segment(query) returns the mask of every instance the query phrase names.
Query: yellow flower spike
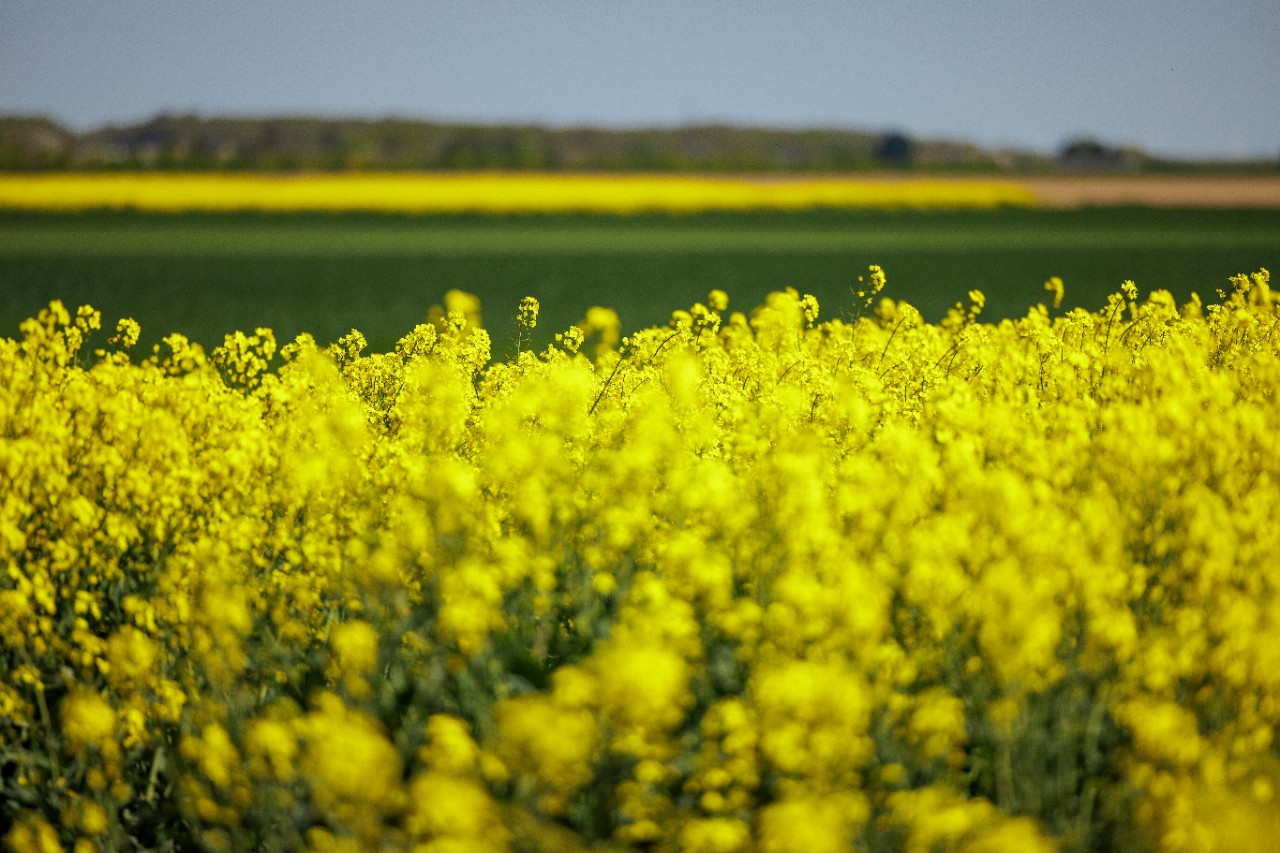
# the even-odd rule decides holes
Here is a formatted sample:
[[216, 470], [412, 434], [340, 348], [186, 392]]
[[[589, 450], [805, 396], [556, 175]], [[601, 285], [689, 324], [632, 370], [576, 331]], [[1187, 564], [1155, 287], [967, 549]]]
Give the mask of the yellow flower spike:
[[110, 825], [107, 814], [97, 803], [87, 802], [82, 806], [79, 822], [81, 830], [89, 836], [99, 836], [104, 835], [108, 832]]
[[568, 354], [576, 354], [580, 348], [585, 339], [585, 335], [582, 329], [576, 325], [561, 333], [556, 334], [556, 340], [564, 349]]
[[611, 595], [617, 588], [617, 579], [613, 575], [603, 572], [597, 572], [592, 579], [592, 587], [594, 591], [603, 596]]
[[282, 782], [291, 782], [295, 776], [296, 760], [299, 750], [297, 737], [288, 725], [279, 721], [268, 719], [258, 719], [251, 723], [246, 736], [246, 752], [250, 755], [264, 760], [263, 769], [275, 779]]
[[867, 734], [870, 723], [871, 701], [867, 686], [855, 670], [838, 663], [795, 662], [760, 668], [751, 684], [760, 717], [762, 755], [782, 774], [800, 779], [809, 779], [819, 791], [827, 786], [848, 784], [858, 777], [862, 767], [873, 753], [873, 745]]
[[624, 727], [632, 727], [664, 729], [674, 725], [683, 715], [688, 696], [688, 669], [684, 659], [667, 648], [629, 644], [612, 644], [594, 654], [592, 661], [597, 687], [597, 696], [604, 715]]
[[1053, 295], [1053, 308], [1056, 309], [1060, 308], [1064, 297], [1064, 282], [1059, 276], [1052, 276], [1044, 283], [1044, 289]]
[[115, 633], [108, 640], [109, 680], [117, 690], [124, 691], [135, 685], [140, 686], [146, 685], [153, 678], [159, 652], [156, 643], [145, 633], [135, 628], [126, 626]]
[[822, 799], [786, 799], [762, 808], [760, 820], [760, 850], [765, 853], [835, 853], [851, 848], [853, 830], [861, 827], [868, 819], [870, 812], [869, 804], [858, 794], [845, 794]]
[[369, 623], [361, 620], [352, 620], [343, 623], [333, 629], [330, 643], [340, 668], [352, 672], [371, 673], [377, 667], [379, 635], [376, 628]]
[[592, 780], [593, 772], [591, 764], [597, 753], [600, 734], [593, 715], [588, 711], [559, 708], [549, 697], [526, 695], [503, 701], [496, 706], [498, 756], [516, 778], [523, 778], [538, 791], [542, 804], [553, 814], [561, 813], [567, 806], [569, 797]]
[[426, 729], [427, 743], [419, 752], [420, 759], [437, 771], [449, 774], [462, 774], [475, 772], [481, 757], [479, 748], [472, 739], [465, 722], [455, 717], [436, 713], [428, 719]]
[[501, 811], [487, 790], [475, 780], [438, 772], [429, 772], [413, 779], [409, 785], [409, 806], [404, 819], [404, 828], [412, 838], [428, 842], [429, 849], [489, 851], [509, 850], [510, 832], [504, 824]]
[[968, 742], [963, 701], [942, 688], [934, 688], [916, 697], [916, 706], [910, 717], [907, 730], [908, 738], [917, 745], [923, 758], [930, 760], [945, 758], [951, 764], [963, 759], [961, 748]]
[[24, 813], [13, 825], [5, 837], [7, 847], [17, 853], [60, 853], [63, 849], [55, 829], [41, 817], [32, 813]]
[[346, 708], [337, 696], [326, 693], [319, 697], [317, 707], [298, 723], [304, 746], [297, 764], [301, 775], [318, 807], [331, 812], [350, 824], [360, 835], [375, 835], [382, 815], [398, 813], [403, 804], [403, 793], [400, 787], [401, 761], [395, 749], [378, 723], [363, 713]]
[[[447, 315], [463, 317], [463, 329], [480, 328], [484, 325], [481, 320], [481, 304], [479, 298], [473, 294], [457, 289], [451, 289], [444, 294], [444, 310]], [[536, 316], [536, 308], [533, 316]]]
[[115, 710], [99, 693], [82, 690], [71, 694], [63, 701], [61, 710], [62, 733], [73, 750], [79, 750], [91, 747], [101, 747], [112, 741], [117, 726], [117, 716]]
[[518, 323], [523, 327], [527, 329], [532, 329], [536, 327], [539, 310], [539, 302], [536, 298], [529, 296], [522, 298], [519, 304]]
[[733, 818], [703, 818], [692, 820], [683, 827], [680, 834], [680, 848], [687, 853], [737, 853], [748, 848], [751, 839], [749, 826], [741, 820]]
[[131, 318], [126, 318], [118, 321], [115, 334], [109, 339], [110, 343], [123, 349], [129, 349], [136, 345], [141, 333], [141, 326]]

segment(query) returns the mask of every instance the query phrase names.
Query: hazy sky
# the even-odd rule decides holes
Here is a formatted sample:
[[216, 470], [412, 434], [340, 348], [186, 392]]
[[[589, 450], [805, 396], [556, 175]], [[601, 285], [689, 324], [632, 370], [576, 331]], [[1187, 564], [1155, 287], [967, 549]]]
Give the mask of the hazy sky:
[[1032, 0], [885, 0], [881, 2], [703, 0], [471, 0], [467, 2], [334, 2], [319, 0], [0, 0], [0, 112], [47, 114], [75, 128], [140, 120], [162, 111], [210, 114], [323, 114], [620, 126], [671, 125], [709, 121], [790, 126], [854, 127], [1051, 150], [1070, 137], [1085, 134], [1170, 155], [1280, 156], [1280, 3], [1276, 0], [1036, 2]]

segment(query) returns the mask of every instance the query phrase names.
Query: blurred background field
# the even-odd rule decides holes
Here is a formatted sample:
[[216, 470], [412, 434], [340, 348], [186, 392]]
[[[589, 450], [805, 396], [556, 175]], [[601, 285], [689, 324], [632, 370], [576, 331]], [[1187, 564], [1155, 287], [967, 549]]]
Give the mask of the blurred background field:
[[732, 309], [750, 311], [768, 292], [788, 287], [818, 296], [824, 319], [849, 314], [854, 304], [850, 288], [870, 263], [883, 265], [890, 281], [885, 295], [911, 302], [933, 321], [975, 287], [988, 296], [984, 320], [1018, 315], [1047, 298], [1042, 283], [1055, 274], [1067, 283], [1064, 310], [1076, 305], [1095, 310], [1127, 278], [1144, 292], [1164, 287], [1182, 301], [1194, 290], [1209, 300], [1230, 275], [1280, 263], [1280, 209], [1193, 209], [1123, 206], [1062, 209], [1009, 207], [975, 210], [823, 210], [650, 214], [402, 215], [367, 213], [144, 213], [129, 211], [66, 213], [0, 211], [0, 336], [16, 337], [19, 323], [53, 299], [98, 307], [108, 323], [129, 315], [142, 323], [144, 344], [177, 330], [210, 347], [231, 331], [270, 326], [284, 342], [305, 331], [328, 343], [355, 327], [365, 334], [374, 350], [388, 350], [454, 288], [478, 295], [497, 356], [509, 354], [518, 300], [532, 294], [543, 303], [539, 343], [581, 319], [592, 304], [616, 308], [627, 330], [668, 321], [672, 310], [703, 300], [712, 288], [728, 292]]
[[423, 172], [273, 173], [57, 172], [0, 175], [0, 208], [58, 211], [125, 209], [171, 213], [195, 211], [326, 212], [367, 212], [413, 214], [450, 214], [607, 213], [623, 215], [651, 212], [684, 214], [714, 211], [737, 211], [878, 208], [964, 209], [1035, 205], [1038, 196], [1015, 180], [954, 176], [874, 176], [728, 175], [657, 173], [625, 174], [479, 171], [462, 173]]
[[1169, 156], [1085, 137], [1067, 137], [1058, 149], [1000, 147], [900, 131], [705, 124], [628, 128], [272, 115], [231, 117], [162, 114], [145, 121], [76, 129], [42, 117], [0, 116], [0, 335], [16, 336], [19, 323], [53, 299], [100, 308], [108, 323], [128, 315], [142, 322], [145, 344], [176, 330], [210, 347], [230, 332], [270, 326], [283, 341], [305, 331], [326, 343], [357, 327], [375, 350], [388, 350], [454, 288], [478, 295], [498, 358], [510, 353], [518, 300], [535, 295], [544, 307], [535, 343], [545, 343], [598, 304], [617, 309], [627, 331], [662, 322], [716, 288], [729, 293], [733, 310], [749, 311], [771, 291], [789, 287], [817, 296], [828, 319], [852, 310], [851, 287], [871, 263], [887, 269], [890, 297], [908, 300], [934, 321], [975, 288], [987, 295], [986, 321], [1019, 315], [1047, 298], [1042, 285], [1052, 275], [1066, 280], [1066, 307], [1096, 308], [1128, 278], [1145, 291], [1168, 288], [1180, 302], [1196, 291], [1209, 300], [1232, 274], [1280, 266], [1280, 162], [1273, 157]]

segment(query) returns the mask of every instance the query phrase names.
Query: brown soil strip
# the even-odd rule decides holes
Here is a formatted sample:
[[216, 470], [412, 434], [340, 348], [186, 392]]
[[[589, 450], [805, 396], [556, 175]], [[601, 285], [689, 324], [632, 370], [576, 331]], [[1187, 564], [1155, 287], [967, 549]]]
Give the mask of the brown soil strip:
[[1242, 177], [1234, 176], [1063, 176], [1014, 179], [1036, 194], [1050, 207], [1075, 208], [1090, 206], [1126, 206], [1221, 208], [1263, 208], [1280, 209], [1280, 175]]

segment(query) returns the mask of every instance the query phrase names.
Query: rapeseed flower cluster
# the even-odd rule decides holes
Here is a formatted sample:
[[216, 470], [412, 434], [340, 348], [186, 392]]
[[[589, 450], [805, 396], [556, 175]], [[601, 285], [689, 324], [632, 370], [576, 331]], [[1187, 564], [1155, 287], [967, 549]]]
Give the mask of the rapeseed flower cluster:
[[[389, 352], [369, 354], [358, 331], [324, 347], [306, 335], [281, 347], [266, 328], [207, 352], [177, 334], [139, 353], [137, 324], [125, 319], [108, 335], [96, 311], [53, 304], [0, 343], [0, 836], [12, 851], [171, 849], [602, 851], [1265, 850], [1280, 834], [1280, 452], [1280, 306], [1265, 271], [1237, 277], [1212, 305], [1125, 285], [1097, 312], [1037, 306], [1019, 319], [982, 323], [980, 291], [937, 324], [884, 295], [885, 271], [870, 269], [843, 318], [823, 320], [814, 298], [784, 290], [747, 315], [718, 290], [660, 327], [621, 337], [616, 314], [599, 308], [547, 348], [493, 361], [475, 300], [459, 292]], [[520, 328], [533, 329], [539, 305], [530, 297], [516, 311]]]

